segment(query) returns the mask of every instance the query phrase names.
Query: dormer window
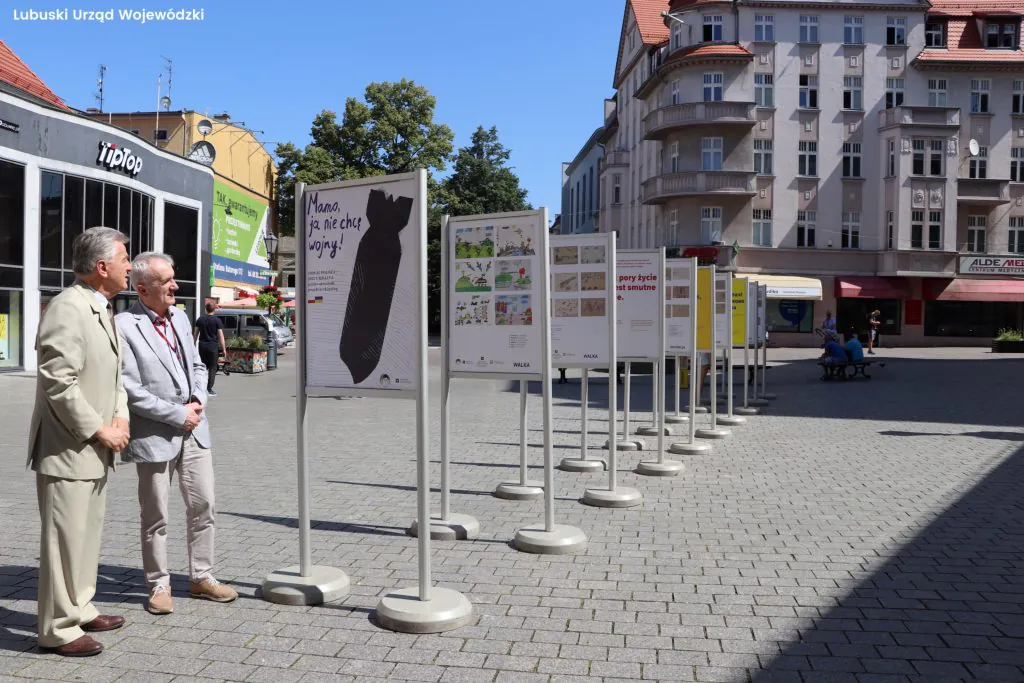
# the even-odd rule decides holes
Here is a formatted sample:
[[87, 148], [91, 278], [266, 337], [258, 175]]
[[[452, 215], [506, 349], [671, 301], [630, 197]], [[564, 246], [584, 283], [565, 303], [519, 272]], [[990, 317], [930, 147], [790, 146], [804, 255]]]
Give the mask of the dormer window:
[[723, 15], [703, 15], [703, 42], [721, 42], [723, 39]]
[[1004, 20], [1002, 21], [989, 21], [985, 27], [985, 42], [986, 48], [993, 49], [1016, 49], [1018, 44], [1018, 29], [1019, 23], [1015, 20]]
[[682, 23], [677, 21], [672, 21], [670, 44], [670, 50], [674, 51], [682, 47]]
[[946, 26], [944, 22], [938, 21], [927, 21], [925, 28], [925, 48], [942, 48], [946, 47], [946, 43], [945, 30]]

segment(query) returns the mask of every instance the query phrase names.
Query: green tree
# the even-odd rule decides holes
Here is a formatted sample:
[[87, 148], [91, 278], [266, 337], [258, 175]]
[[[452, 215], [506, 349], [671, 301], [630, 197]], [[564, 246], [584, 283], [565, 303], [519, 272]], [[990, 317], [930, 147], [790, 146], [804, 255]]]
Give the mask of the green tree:
[[455, 216], [528, 210], [533, 207], [526, 201], [527, 191], [520, 187], [518, 177], [508, 163], [512, 153], [499, 142], [497, 128], [484, 129], [481, 125], [473, 134], [469, 145], [460, 149], [455, 157], [452, 175], [443, 181], [437, 202], [444, 212]]

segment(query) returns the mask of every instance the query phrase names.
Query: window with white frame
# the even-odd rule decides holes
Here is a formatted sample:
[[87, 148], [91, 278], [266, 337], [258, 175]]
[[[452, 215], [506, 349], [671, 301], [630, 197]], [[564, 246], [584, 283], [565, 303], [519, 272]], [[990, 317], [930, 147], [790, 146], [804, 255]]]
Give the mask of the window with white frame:
[[862, 143], [858, 142], [844, 142], [842, 150], [842, 177], [847, 178], [858, 178], [862, 177], [861, 170], [861, 159]]
[[895, 219], [895, 215], [894, 211], [887, 211], [886, 219], [887, 237], [887, 249], [891, 251], [894, 247]]
[[703, 42], [721, 42], [723, 39], [723, 16], [716, 14], [709, 15], [705, 14], [703, 17]]
[[723, 164], [723, 138], [719, 137], [704, 137], [702, 140], [702, 170], [709, 171], [721, 171]]
[[668, 170], [672, 173], [676, 173], [680, 171], [679, 162], [679, 142], [675, 141], [670, 144], [669, 149], [669, 159]]
[[1019, 79], [1015, 79], [1013, 83], [1012, 110], [1012, 114], [1024, 114], [1024, 80]]
[[773, 139], [759, 139], [754, 139], [754, 169], [756, 174], [767, 176], [773, 175]]
[[752, 216], [753, 231], [752, 240], [754, 246], [769, 247], [773, 246], [772, 239], [772, 209], [753, 209]]
[[755, 102], [758, 107], [774, 107], [773, 74], [767, 73], [757, 73], [754, 75], [755, 85]]
[[907, 18], [902, 16], [892, 16], [887, 17], [886, 44], [889, 46], [902, 46], [906, 45], [907, 24]]
[[921, 210], [915, 210], [911, 212], [911, 249], [924, 249], [924, 216], [925, 212]]
[[672, 25], [670, 36], [670, 51], [676, 50], [682, 47], [682, 32], [683, 24], [679, 21], [670, 21], [671, 27]]
[[1024, 253], [1024, 216], [1011, 216], [1009, 219], [1008, 242], [1008, 253]]
[[970, 158], [969, 165], [969, 178], [974, 179], [983, 179], [987, 178], [987, 155], [988, 149], [986, 145], [979, 148], [979, 154]]
[[843, 212], [842, 217], [841, 248], [846, 249], [860, 249], [860, 212]]
[[802, 176], [817, 177], [817, 142], [803, 140], [798, 142], [798, 175]]
[[891, 138], [887, 140], [887, 152], [888, 156], [887, 173], [887, 177], [896, 177], [896, 143], [894, 139]]
[[946, 46], [945, 30], [946, 26], [945, 22], [941, 21], [927, 21], [925, 27], [925, 48], [942, 48]]
[[1019, 20], [1013, 19], [1007, 19], [1005, 20], [996, 20], [987, 22], [985, 28], [985, 47], [989, 49], [1016, 49], [1018, 40], [1018, 28]]
[[845, 16], [844, 21], [844, 44], [849, 45], [860, 45], [864, 44], [864, 37], [863, 28], [864, 20], [863, 16]]
[[929, 141], [928, 158], [928, 175], [935, 177], [942, 177], [945, 175], [944, 170], [944, 142], [940, 139], [933, 139]]
[[613, 204], [621, 204], [621, 174], [613, 174], [612, 203]]
[[797, 211], [797, 247], [816, 247], [816, 242], [815, 235], [816, 231], [816, 211]]
[[1011, 162], [1010, 177], [1012, 182], [1019, 183], [1024, 183], [1024, 147], [1013, 147], [1011, 150]]
[[818, 109], [818, 77], [814, 74], [801, 74], [799, 77], [799, 107], [806, 109]]
[[814, 15], [800, 15], [799, 20], [799, 42], [815, 44], [819, 42], [819, 27], [818, 16]]
[[843, 109], [850, 110], [863, 110], [863, 78], [858, 76], [844, 76], [843, 87]]
[[670, 245], [674, 245], [678, 244], [678, 210], [669, 210], [668, 231], [668, 242]]
[[928, 236], [928, 248], [938, 250], [942, 248], [941, 240], [942, 232], [942, 211], [934, 210], [929, 211]]
[[989, 95], [991, 87], [991, 83], [990, 79], [971, 79], [970, 106], [971, 113], [989, 113]]
[[722, 207], [702, 207], [701, 212], [701, 239], [703, 244], [709, 244], [721, 241], [722, 233]]
[[927, 141], [923, 139], [914, 139], [912, 142], [912, 175], [919, 176], [925, 175], [926, 159]]
[[703, 73], [703, 99], [705, 102], [718, 101], [722, 101], [724, 96], [724, 74], [720, 72]]
[[987, 216], [983, 215], [970, 215], [968, 218], [967, 241], [967, 251], [974, 253], [986, 253], [987, 220]]
[[755, 42], [774, 42], [774, 15], [755, 15], [754, 32], [754, 38]]
[[903, 104], [905, 92], [905, 78], [886, 78], [885, 109], [897, 108]]
[[669, 105], [676, 105], [681, 103], [680, 96], [680, 87], [679, 80], [677, 79], [671, 82], [669, 90]]
[[935, 107], [943, 107], [947, 105], [947, 79], [943, 78], [937, 78], [933, 79], [928, 79], [928, 106]]

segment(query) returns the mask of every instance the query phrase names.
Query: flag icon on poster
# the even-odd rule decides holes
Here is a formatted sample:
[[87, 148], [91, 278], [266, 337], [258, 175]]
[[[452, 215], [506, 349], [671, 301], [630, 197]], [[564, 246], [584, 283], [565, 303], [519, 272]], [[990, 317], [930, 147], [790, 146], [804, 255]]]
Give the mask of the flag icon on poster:
[[314, 304], [323, 303], [323, 296], [316, 296], [309, 299], [307, 299], [307, 304]]

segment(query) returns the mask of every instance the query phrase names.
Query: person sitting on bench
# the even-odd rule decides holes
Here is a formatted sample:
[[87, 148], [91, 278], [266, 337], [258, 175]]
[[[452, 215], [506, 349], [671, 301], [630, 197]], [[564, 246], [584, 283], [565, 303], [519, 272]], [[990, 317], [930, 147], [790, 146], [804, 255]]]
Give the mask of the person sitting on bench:
[[833, 332], [826, 330], [825, 335], [826, 342], [824, 346], [824, 351], [821, 357], [825, 364], [841, 364], [847, 362], [848, 359], [846, 351], [843, 346], [839, 343], [837, 335]]
[[854, 330], [852, 328], [844, 333], [845, 345], [845, 349], [851, 362], [864, 362], [864, 354], [863, 347]]

